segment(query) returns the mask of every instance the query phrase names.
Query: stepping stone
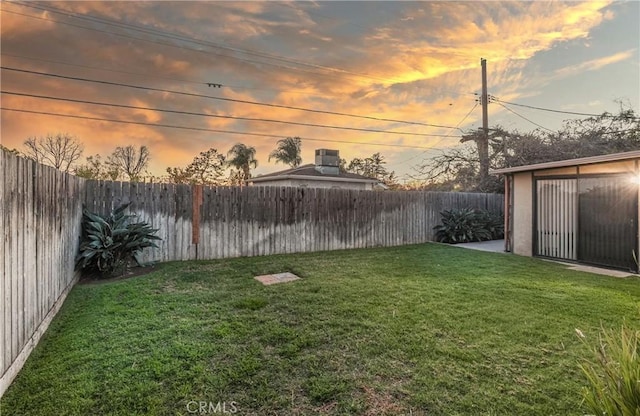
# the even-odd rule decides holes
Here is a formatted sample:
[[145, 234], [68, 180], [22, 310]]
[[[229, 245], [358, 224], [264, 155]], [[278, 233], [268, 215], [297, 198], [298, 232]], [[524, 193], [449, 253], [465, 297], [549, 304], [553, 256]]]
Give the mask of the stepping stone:
[[285, 273], [272, 274], [257, 276], [253, 278], [259, 281], [264, 285], [269, 285], [288, 282], [298, 280], [301, 278], [293, 273], [287, 272], [283, 272]]

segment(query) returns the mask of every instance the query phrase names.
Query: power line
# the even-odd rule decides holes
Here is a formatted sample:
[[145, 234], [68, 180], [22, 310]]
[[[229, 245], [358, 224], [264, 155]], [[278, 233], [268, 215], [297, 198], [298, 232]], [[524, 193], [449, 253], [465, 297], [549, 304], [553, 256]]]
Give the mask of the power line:
[[[46, 115], [70, 118], [110, 122], [124, 124], [142, 125], [147, 126], [198, 131], [240, 135], [273, 138], [282, 138], [282, 135], [277, 135], [226, 130], [222, 130], [165, 124], [150, 123], [113, 119], [94, 117], [74, 115], [40, 111], [20, 109], [5, 107], [0, 107], [0, 110], [34, 114]], [[363, 142], [340, 140], [320, 139], [301, 137], [301, 140], [324, 142], [341, 143], [390, 147], [412, 148], [421, 149], [429, 149], [429, 147], [397, 144], [391, 144], [367, 142]]]
[[[457, 130], [461, 124], [468, 118], [477, 107], [480, 104], [477, 100], [469, 111], [457, 124], [456, 128]], [[408, 162], [417, 158], [425, 154], [428, 151], [423, 151], [416, 155], [396, 163], [401, 164]], [[452, 136], [453, 129], [444, 137], [458, 137], [456, 136]], [[439, 145], [443, 139], [441, 139], [436, 142], [434, 146]], [[428, 150], [443, 150], [435, 147]]]
[[19, 15], [26, 17], [53, 22], [83, 29], [136, 40], [176, 48], [183, 50], [188, 50], [209, 56], [213, 53], [215, 55], [237, 60], [248, 63], [271, 66], [292, 71], [297, 71], [310, 73], [319, 76], [331, 76], [333, 75], [309, 71], [302, 69], [279, 65], [263, 61], [258, 61], [240, 58], [236, 56], [213, 52], [209, 52], [185, 46], [181, 46], [155, 40], [145, 39], [129, 35], [83, 26], [48, 18], [21, 13], [9, 10], [3, 10], [3, 12]]
[[[468, 118], [477, 107], [480, 104], [476, 101], [474, 105], [464, 117], [460, 120], [454, 128], [459, 130], [459, 126]], [[448, 136], [452, 136], [450, 135], [452, 134], [454, 129], [452, 129], [448, 134]]]
[[67, 62], [46, 59], [34, 57], [30, 57], [8, 53], [1, 51], [0, 55], [16, 58], [36, 61], [50, 63], [59, 64], [67, 66], [72, 66], [82, 68], [91, 69], [109, 72], [140, 76], [148, 78], [154, 78], [174, 81], [199, 85], [207, 85], [207, 83], [203, 81], [197, 81], [185, 79], [174, 78], [151, 74], [145, 74], [128, 71], [113, 69]]
[[46, 76], [77, 81], [97, 83], [105, 85], [117, 86], [138, 89], [148, 91], [162, 92], [200, 98], [204, 98], [223, 101], [247, 104], [301, 111], [324, 114], [366, 119], [378, 121], [399, 123], [430, 127], [443, 128], [456, 128], [456, 127], [417, 122], [383, 118], [320, 110], [316, 110], [299, 107], [289, 106], [276, 104], [262, 103], [253, 101], [227, 98], [163, 89], [121, 83], [77, 77], [74, 77], [50, 73], [20, 69], [11, 67], [0, 66], [0, 69], [24, 73]]
[[511, 109], [506, 106], [500, 102], [495, 102], [510, 112], [519, 117], [529, 122], [530, 123], [535, 125], [539, 127], [552, 133], [554, 133], [554, 131], [534, 122]]
[[[51, 6], [35, 5], [29, 3], [16, 1], [15, 3], [25, 7], [46, 11], [95, 23], [100, 23], [122, 29], [131, 29], [143, 33], [220, 49], [227, 50], [279, 61], [290, 64], [306, 66], [332, 72], [335, 75], [351, 76], [392, 83], [404, 83], [403, 79], [377, 77], [344, 69], [311, 63], [264, 52], [230, 46], [170, 32], [144, 26], [119, 22], [111, 19], [102, 18], [90, 15], [84, 15]], [[7, 12], [36, 19], [50, 21], [79, 28], [143, 41], [203, 53], [207, 52], [200, 50], [136, 37], [119, 33], [107, 31], [43, 17], [30, 15], [9, 10], [3, 10]], [[322, 76], [332, 76], [332, 74], [308, 71], [298, 68], [293, 68], [262, 61], [257, 61], [240, 58], [236, 56], [216, 53], [217, 55], [250, 63], [273, 66], [294, 71], [300, 71]], [[442, 90], [455, 95], [474, 95], [470, 92], [459, 92], [448, 90]], [[234, 87], [238, 89], [247, 87]]]
[[[595, 117], [616, 117], [616, 115], [606, 113], [600, 114], [586, 113], [565, 111], [546, 108], [539, 107], [517, 103], [501, 100], [497, 97], [491, 96], [491, 100], [496, 101], [494, 102], [517, 106], [532, 109], [556, 113]], [[640, 119], [640, 117], [636, 117], [633, 119]]]
[[265, 122], [312, 127], [337, 129], [344, 130], [365, 132], [416, 136], [427, 137], [449, 137], [444, 135], [416, 133], [408, 132], [398, 132], [382, 130], [361, 128], [338, 126], [326, 125], [269, 119], [242, 117], [201, 113], [185, 111], [162, 109], [158, 108], [137, 106], [109, 103], [67, 98], [40, 95], [1, 90], [0, 94], [19, 96], [69, 102], [95, 105], [119, 108], [153, 111], [176, 114], [207, 117], [249, 121]]
[[[100, 23], [108, 26], [133, 30], [150, 35], [162, 37], [219, 49], [242, 53], [285, 63], [310, 67], [333, 72], [333, 74], [328, 74], [309, 71], [298, 68], [293, 68], [266, 62], [240, 58], [232, 55], [218, 54], [222, 56], [247, 62], [279, 67], [296, 71], [309, 72], [318, 75], [329, 76], [337, 74], [371, 79], [384, 82], [391, 82], [388, 79], [357, 73], [343, 69], [319, 65], [298, 60], [291, 59], [276, 55], [228, 46], [221, 44], [181, 35], [157, 29], [114, 21], [89, 15], [84, 15], [50, 6], [35, 5], [21, 2], [15, 2], [22, 6], [72, 17], [94, 23]], [[140, 38], [133, 36], [92, 28], [52, 19], [20, 13], [13, 11], [8, 12], [42, 20], [46, 20], [75, 27], [139, 40], [184, 49], [185, 47]], [[185, 48], [196, 52], [206, 53], [197, 49]], [[394, 82], [401, 82], [398, 80], [390, 80]]]
[[[23, 56], [4, 52], [0, 52], [0, 55], [16, 58], [63, 65], [91, 69], [108, 72], [120, 73], [148, 78], [154, 78], [180, 82], [193, 84], [196, 85], [208, 85], [208, 82], [168, 77], [146, 73], [138, 73], [134, 72], [94, 66], [84, 65], [76, 63], [65, 62], [40, 58]], [[281, 93], [303, 94], [307, 96], [320, 97], [335, 97], [335, 95], [319, 94], [311, 94], [307, 91], [282, 90], [263, 88], [258, 88], [227, 84], [218, 84], [223, 88], [227, 88], [248, 90], [267, 91]]]
[[166, 37], [172, 39], [184, 41], [208, 46], [230, 51], [243, 53], [269, 59], [326, 70], [334, 72], [346, 73], [362, 77], [370, 78], [385, 81], [389, 81], [386, 79], [359, 73], [352, 72], [344, 69], [320, 65], [259, 51], [239, 48], [200, 39], [142, 25], [136, 25], [117, 21], [88, 14], [81, 14], [58, 8], [51, 6], [35, 5], [28, 3], [18, 1], [17, 3], [23, 6], [73, 17], [78, 19], [105, 24], [110, 26], [114, 26], [119, 28], [132, 29], [143, 33]]

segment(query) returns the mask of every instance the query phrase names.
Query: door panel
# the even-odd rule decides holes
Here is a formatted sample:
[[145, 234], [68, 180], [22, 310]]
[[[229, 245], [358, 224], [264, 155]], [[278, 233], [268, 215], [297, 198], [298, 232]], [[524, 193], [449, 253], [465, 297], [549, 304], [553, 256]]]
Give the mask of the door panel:
[[577, 179], [547, 179], [537, 180], [536, 219], [536, 255], [569, 260], [577, 260]]
[[613, 175], [604, 177], [580, 177], [579, 182], [579, 215], [578, 260], [587, 263], [637, 271], [633, 256], [633, 252], [637, 246], [636, 226], [638, 218], [638, 186], [628, 181], [625, 176]]

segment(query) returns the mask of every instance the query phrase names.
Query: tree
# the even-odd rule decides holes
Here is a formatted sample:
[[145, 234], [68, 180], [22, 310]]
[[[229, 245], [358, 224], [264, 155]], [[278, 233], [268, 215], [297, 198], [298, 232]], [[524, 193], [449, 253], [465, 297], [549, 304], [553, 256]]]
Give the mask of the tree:
[[16, 149], [10, 149], [0, 144], [0, 149], [10, 154], [12, 154], [16, 156], [20, 156], [21, 155], [19, 151]]
[[344, 171], [354, 173], [371, 178], [376, 179], [388, 186], [394, 188], [398, 186], [397, 179], [394, 172], [389, 172], [384, 165], [386, 164], [384, 157], [378, 152], [369, 157], [363, 159], [357, 158], [352, 159], [348, 164], [343, 160], [340, 161], [341, 166]]
[[[538, 129], [531, 132], [508, 131], [498, 126], [489, 130], [489, 159], [490, 167], [495, 169], [568, 159], [593, 156], [640, 149], [640, 119], [633, 110], [621, 107], [619, 114], [604, 113], [598, 116], [566, 121], [558, 132], [545, 132]], [[503, 192], [502, 178], [493, 176], [482, 178], [478, 153], [472, 148], [465, 145], [448, 151], [417, 167], [418, 177], [427, 182], [427, 189], [471, 191], [480, 192]], [[462, 137], [464, 142], [473, 141], [472, 135], [481, 133], [472, 132]]]
[[[466, 133], [461, 141], [464, 145], [450, 149], [416, 168], [417, 172], [415, 179], [420, 178], [425, 184], [424, 189], [438, 191], [496, 192], [502, 192], [502, 178], [483, 175], [479, 156], [477, 151], [466, 142], [475, 141], [472, 137], [476, 135], [485, 135], [482, 131]], [[490, 129], [489, 138], [489, 143], [494, 144], [500, 141], [502, 135], [509, 134], [499, 127]], [[495, 153], [489, 157], [490, 167], [496, 168]]]
[[79, 165], [74, 169], [74, 174], [79, 177], [96, 180], [116, 180], [120, 174], [118, 168], [102, 161], [102, 157], [98, 154], [91, 156], [87, 156], [85, 164]]
[[79, 165], [75, 167], [74, 173], [76, 176], [81, 177], [87, 179], [96, 179], [94, 180], [102, 179], [104, 169], [104, 165], [99, 154], [94, 155], [96, 156], [88, 156], [86, 159], [86, 164]]
[[230, 174], [232, 181], [241, 185], [246, 183], [251, 177], [251, 166], [256, 167], [258, 163], [256, 159], [255, 160], [256, 150], [254, 147], [248, 147], [242, 143], [238, 143], [231, 148], [227, 156], [227, 164], [236, 170]]
[[472, 141], [476, 143], [479, 164], [478, 175], [478, 180], [480, 184], [484, 184], [488, 181], [489, 177], [490, 160], [489, 159], [489, 143], [490, 137], [487, 131], [482, 130], [478, 130], [462, 136], [461, 143]]
[[294, 168], [300, 165], [302, 161], [301, 154], [301, 139], [298, 137], [287, 137], [286, 139], [282, 139], [277, 142], [278, 145], [276, 149], [270, 153], [268, 160], [275, 159], [276, 163], [281, 162], [289, 165]]
[[30, 137], [24, 143], [26, 148], [25, 155], [39, 163], [47, 164], [55, 168], [64, 172], [69, 172], [72, 165], [82, 154], [84, 149], [82, 144], [74, 137], [67, 133], [59, 133], [55, 134], [49, 134], [45, 137]]
[[130, 145], [125, 147], [117, 147], [107, 160], [107, 164], [113, 169], [126, 175], [130, 181], [139, 181], [141, 174], [148, 165], [150, 158], [150, 152], [146, 146], [140, 146], [139, 150], [136, 150], [134, 146]]
[[167, 172], [171, 181], [175, 183], [199, 184], [206, 185], [216, 185], [220, 183], [219, 179], [224, 173], [226, 163], [225, 156], [218, 153], [216, 149], [210, 148], [209, 150], [202, 152], [197, 156], [193, 160], [186, 168], [167, 168]]

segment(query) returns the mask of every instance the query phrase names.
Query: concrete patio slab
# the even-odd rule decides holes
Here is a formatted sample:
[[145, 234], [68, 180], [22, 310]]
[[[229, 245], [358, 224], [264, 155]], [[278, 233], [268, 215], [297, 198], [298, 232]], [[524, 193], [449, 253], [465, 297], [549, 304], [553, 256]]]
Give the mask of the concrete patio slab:
[[478, 242], [464, 243], [456, 244], [455, 247], [459, 247], [483, 251], [504, 253], [505, 243], [504, 239], [499, 240], [495, 240]]
[[292, 273], [288, 272], [283, 272], [285, 273], [272, 274], [256, 276], [253, 278], [259, 281], [264, 285], [270, 285], [294, 281], [300, 279], [300, 277]]
[[585, 265], [568, 263], [562, 262], [557, 262], [567, 266], [568, 269], [573, 270], [580, 271], [597, 274], [621, 278], [625, 278], [629, 277], [636, 276], [635, 274], [618, 270], [609, 269], [591, 266]]
[[[570, 263], [554, 260], [544, 259], [546, 260], [555, 262], [567, 266], [568, 269], [603, 275], [622, 278], [636, 276], [638, 275], [628, 272], [598, 267], [580, 264]], [[492, 252], [506, 253], [504, 250], [504, 240], [494, 240], [489, 241], [466, 243], [462, 243], [454, 245], [456, 247]]]

